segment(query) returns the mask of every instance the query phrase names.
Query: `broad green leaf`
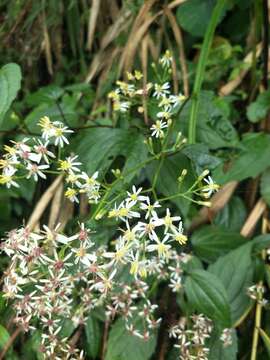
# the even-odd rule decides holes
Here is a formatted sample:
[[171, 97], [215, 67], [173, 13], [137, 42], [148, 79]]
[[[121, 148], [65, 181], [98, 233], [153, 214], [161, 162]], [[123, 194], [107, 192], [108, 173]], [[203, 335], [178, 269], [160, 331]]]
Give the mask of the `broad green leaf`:
[[[74, 108], [73, 104], [68, 104], [62, 102], [59, 104], [60, 108], [55, 104], [47, 103], [42, 103], [36, 107], [29, 113], [25, 119], [26, 127], [31, 131], [35, 133], [40, 133], [41, 129], [38, 125], [40, 118], [44, 116], [48, 116], [52, 121], [57, 121], [66, 122], [68, 123], [64, 125], [72, 126], [77, 124], [76, 123], [78, 116]], [[64, 120], [63, 118], [64, 115]]]
[[89, 316], [87, 320], [85, 325], [86, 339], [87, 339], [86, 346], [86, 350], [89, 356], [94, 359], [98, 356], [99, 351], [101, 343], [102, 335], [99, 323], [97, 319], [92, 316]]
[[211, 319], [215, 321], [222, 327], [231, 327], [231, 319], [230, 308], [226, 291], [223, 285], [217, 277], [209, 272], [204, 270], [194, 270], [189, 273], [186, 279], [185, 284], [185, 290], [189, 302], [197, 311], [201, 312]]
[[[164, 160], [163, 164], [160, 170], [156, 185], [157, 191], [165, 197], [171, 196], [186, 191], [192, 184], [195, 179], [193, 173], [190, 161], [185, 155], [179, 153]], [[190, 206], [190, 201], [186, 200], [180, 196], [171, 200], [179, 209], [183, 215], [187, 214]], [[157, 161], [147, 167], [147, 175], [151, 183], [158, 168], [159, 162]], [[187, 169], [187, 175], [184, 180], [180, 188], [177, 180], [181, 173], [183, 169]]]
[[185, 147], [182, 151], [182, 153], [186, 155], [189, 159], [191, 159], [195, 167], [197, 174], [201, 174], [205, 169], [207, 169], [211, 170], [221, 163], [220, 159], [214, 156], [209, 153], [209, 148], [204, 144], [193, 144]]
[[253, 177], [253, 178], [257, 176], [262, 172], [269, 166], [270, 150], [270, 137], [268, 134], [260, 133], [248, 133], [243, 136], [241, 144], [242, 148], [239, 153], [232, 162], [230, 167], [225, 174], [223, 170], [220, 166], [214, 172], [214, 178], [218, 183], [223, 184], [233, 180], [237, 180], [240, 181], [246, 178]]
[[8, 332], [3, 325], [0, 324], [0, 350], [1, 348], [2, 350], [8, 341], [10, 337], [10, 336]]
[[[109, 333], [108, 343], [106, 355], [104, 360], [146, 360], [150, 359], [154, 352], [156, 343], [156, 338], [153, 334], [147, 342], [141, 339], [132, 335], [125, 329], [125, 324], [123, 319], [118, 319], [113, 325]], [[136, 319], [133, 319], [136, 325], [137, 321]]]
[[252, 300], [247, 295], [247, 288], [252, 285], [254, 268], [251, 257], [252, 241], [251, 241], [230, 252], [226, 255], [220, 258], [214, 263], [208, 267], [208, 271], [216, 276], [223, 285], [226, 290], [231, 310], [232, 319], [233, 323], [236, 323], [250, 305]]
[[218, 226], [222, 227], [231, 231], [240, 231], [243, 225], [247, 215], [247, 212], [243, 200], [239, 197], [234, 196], [231, 199], [217, 214], [214, 218], [213, 223]]
[[203, 260], [209, 263], [214, 261], [223, 255], [245, 243], [246, 243], [246, 239], [237, 232], [226, 230], [218, 226], [206, 225], [193, 233], [191, 239], [192, 245], [196, 255], [200, 257]]
[[270, 234], [264, 234], [256, 237], [252, 240], [253, 252], [256, 254], [265, 249], [269, 247], [270, 245]]
[[50, 86], [43, 87], [41, 88], [37, 91], [28, 95], [27, 96], [25, 100], [29, 106], [37, 106], [41, 104], [42, 103], [53, 103], [59, 99], [64, 93], [64, 89], [63, 89], [56, 85], [48, 85]]
[[17, 95], [17, 93], [20, 89], [21, 85], [21, 70], [18, 64], [12, 63], [3, 66], [0, 70], [0, 126], [6, 113], [9, 109], [11, 104]]
[[199, 0], [190, 0], [178, 7], [177, 14], [177, 19], [182, 28], [187, 31], [194, 36], [203, 37], [208, 25], [213, 9], [215, 5], [215, 0], [205, 0], [203, 1]]
[[[199, 98], [198, 121], [196, 134], [197, 142], [199, 143], [203, 143], [210, 149], [216, 149], [222, 147], [234, 147], [238, 146], [238, 136], [236, 131], [232, 124], [231, 125], [229, 114], [225, 112], [220, 102], [219, 98], [215, 97], [214, 93], [210, 91], [201, 91]], [[188, 100], [179, 116], [179, 120], [176, 125], [176, 129], [182, 131], [187, 137], [191, 108], [191, 100]]]
[[208, 345], [210, 349], [209, 357], [208, 360], [236, 360], [237, 358], [238, 345], [237, 341], [237, 337], [235, 329], [232, 330], [232, 344], [225, 347], [220, 339], [221, 332], [214, 329], [213, 334], [212, 332], [211, 337]]
[[263, 329], [259, 329], [260, 334], [266, 349], [269, 357], [270, 357], [270, 338]]
[[270, 204], [270, 168], [268, 168], [262, 175], [260, 182], [260, 191], [263, 198], [269, 206]]
[[250, 121], [254, 123], [258, 122], [264, 119], [270, 109], [270, 91], [268, 91], [258, 95], [257, 99], [248, 106], [247, 111], [247, 116], [249, 120]]
[[147, 150], [145, 145], [143, 136], [135, 132], [123, 129], [97, 128], [92, 128], [81, 132], [73, 141], [72, 145], [85, 167], [87, 172], [91, 175], [97, 170], [102, 173], [106, 172], [118, 155], [124, 156], [126, 161], [123, 169], [124, 181], [128, 183], [132, 178], [140, 172], [140, 169], [130, 172], [139, 164], [146, 160], [147, 156]]

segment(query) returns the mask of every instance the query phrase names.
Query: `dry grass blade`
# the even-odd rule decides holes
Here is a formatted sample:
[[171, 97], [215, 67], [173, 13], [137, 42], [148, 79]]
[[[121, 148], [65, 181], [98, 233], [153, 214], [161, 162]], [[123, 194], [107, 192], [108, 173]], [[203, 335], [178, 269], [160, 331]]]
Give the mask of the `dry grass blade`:
[[123, 68], [123, 66], [125, 71], [130, 71], [132, 67], [132, 65], [134, 61], [136, 51], [143, 37], [150, 26], [157, 17], [157, 15], [155, 15], [150, 17], [142, 24], [138, 30], [130, 40], [129, 40], [127, 45], [123, 52], [120, 62], [119, 68], [119, 72], [121, 72]]
[[56, 226], [59, 216], [60, 210], [61, 210], [62, 200], [63, 190], [64, 186], [62, 181], [56, 191], [52, 201], [49, 219], [48, 226], [51, 230], [52, 229]]
[[129, 71], [133, 62], [135, 53], [138, 46], [148, 28], [156, 17], [157, 16], [150, 16], [149, 12], [156, 1], [157, 0], [147, 0], [141, 8], [133, 24], [127, 43], [125, 47], [120, 61], [119, 72], [121, 71], [124, 66], [125, 71]]
[[170, 23], [179, 51], [179, 56], [183, 80], [184, 94], [185, 96], [189, 96], [188, 72], [187, 68], [186, 61], [184, 46], [182, 34], [181, 30], [176, 21], [175, 17], [170, 9], [166, 8], [165, 13]]
[[[144, 88], [146, 88], [147, 82], [147, 74], [148, 54], [148, 38], [146, 35], [143, 39], [142, 43], [141, 52], [142, 67], [143, 73], [143, 84]], [[147, 126], [149, 122], [148, 120], [147, 103], [147, 95], [144, 94], [143, 97], [143, 109], [144, 121]]]
[[210, 209], [206, 207], [202, 208], [199, 213], [197, 217], [195, 217], [191, 224], [189, 228], [189, 231], [193, 231], [201, 225], [208, 222], [210, 217], [212, 217], [226, 205], [230, 199], [234, 192], [238, 184], [238, 182], [236, 181], [232, 181], [223, 186], [212, 198], [211, 201], [212, 205]]
[[171, 2], [168, 6], [169, 9], [172, 9], [182, 4], [188, 0], [175, 0]]
[[69, 220], [73, 217], [74, 207], [74, 203], [69, 200], [70, 199], [64, 198], [63, 203], [62, 209], [60, 213], [59, 222], [60, 224], [59, 231], [63, 231], [65, 227]]
[[244, 225], [241, 230], [241, 235], [245, 236], [246, 237], [251, 236], [254, 229], [257, 223], [263, 214], [267, 206], [264, 200], [260, 198], [249, 215]]
[[88, 27], [87, 44], [86, 48], [90, 51], [92, 47], [94, 39], [95, 30], [100, 7], [100, 0], [92, 0], [92, 5], [91, 7], [88, 25]]
[[53, 75], [53, 63], [52, 59], [51, 46], [50, 39], [47, 27], [46, 18], [46, 16], [44, 12], [43, 11], [42, 18], [43, 36], [44, 36], [43, 45], [44, 48], [46, 61], [48, 72], [51, 75]]
[[34, 229], [36, 225], [39, 221], [45, 210], [52, 198], [57, 188], [58, 188], [62, 181], [63, 177], [62, 175], [59, 175], [50, 186], [42, 196], [39, 201], [36, 205], [28, 222], [27, 225], [30, 231]]
[[[234, 79], [230, 81], [226, 84], [221, 87], [219, 91], [219, 96], [224, 96], [228, 95], [234, 91], [240, 84], [248, 72], [252, 64], [252, 60], [253, 52], [251, 52], [244, 58], [243, 63], [247, 65], [247, 67], [241, 71], [239, 75]], [[262, 43], [261, 43], [257, 45], [256, 50], [256, 57], [257, 59], [260, 55], [262, 51]]]

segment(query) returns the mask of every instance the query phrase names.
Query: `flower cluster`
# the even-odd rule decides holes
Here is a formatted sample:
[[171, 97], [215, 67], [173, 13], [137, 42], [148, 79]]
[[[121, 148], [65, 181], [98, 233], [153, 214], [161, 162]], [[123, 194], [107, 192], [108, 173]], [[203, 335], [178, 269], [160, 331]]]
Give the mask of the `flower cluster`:
[[[147, 83], [144, 87], [140, 87], [140, 83], [139, 81], [143, 76], [139, 71], [135, 71], [135, 74], [127, 73], [128, 82], [121, 81], [117, 81], [118, 87], [113, 91], [109, 93], [109, 98], [111, 98], [113, 102], [113, 109], [117, 112], [126, 113], [134, 104], [139, 112], [144, 112], [143, 102], [143, 98], [148, 97], [148, 103], [154, 103], [158, 110], [156, 114], [156, 119], [154, 119], [154, 124], [150, 127], [152, 137], [163, 139], [165, 135], [164, 131], [170, 126], [173, 117], [179, 107], [185, 99], [185, 96], [180, 93], [179, 95], [172, 94], [169, 81], [162, 81], [160, 78], [158, 83]], [[160, 61], [164, 74], [163, 78], [171, 77], [170, 74], [170, 69], [172, 58], [171, 52], [167, 50], [160, 60]]]
[[0, 176], [0, 184], [5, 185], [9, 188], [12, 186], [19, 187], [19, 183], [15, 180], [22, 178], [32, 178], [37, 182], [39, 178], [46, 179], [46, 173], [52, 172], [64, 174], [67, 185], [65, 196], [74, 202], [79, 202], [78, 197], [80, 193], [86, 194], [88, 201], [96, 203], [100, 197], [100, 184], [97, 180], [98, 172], [96, 172], [91, 176], [79, 169], [81, 163], [77, 160], [78, 156], [67, 156], [64, 160], [60, 159], [56, 160], [54, 152], [49, 149], [52, 141], [54, 145], [60, 148], [69, 143], [66, 134], [74, 132], [65, 126], [59, 121], [52, 122], [47, 116], [41, 118], [39, 124], [42, 130], [41, 139], [37, 137], [25, 138], [18, 142], [12, 141], [13, 146], [4, 146], [5, 153], [0, 161], [0, 168], [2, 168], [2, 173]]
[[[104, 256], [110, 259], [110, 264], [129, 264], [130, 268], [130, 273], [136, 277], [145, 277], [148, 273], [153, 271], [161, 261], [156, 262], [156, 258], [152, 259], [152, 254], [156, 255], [159, 260], [169, 261], [172, 256], [173, 249], [172, 244], [174, 241], [181, 245], [186, 244], [187, 238], [183, 233], [183, 226], [180, 216], [172, 216], [170, 211], [167, 207], [166, 214], [162, 217], [158, 217], [157, 210], [161, 206], [157, 201], [152, 204], [148, 196], [142, 195], [142, 188], [137, 189], [133, 186], [132, 192], [128, 192], [126, 198], [117, 206], [109, 212], [109, 217], [113, 217], [122, 220], [124, 227], [120, 229], [122, 233], [115, 242], [115, 250], [112, 252], [106, 252]], [[143, 219], [132, 224], [132, 221], [141, 218], [141, 213], [143, 213]], [[180, 281], [178, 278], [176, 281]]]
[[[158, 210], [163, 210], [158, 202], [151, 203], [150, 198], [141, 194], [143, 190], [133, 187], [124, 200], [110, 212], [109, 216], [121, 219], [125, 226], [121, 228], [119, 237], [114, 242], [113, 251], [110, 247], [97, 247], [92, 239], [91, 230], [81, 223], [78, 233], [69, 236], [59, 233], [59, 225], [52, 231], [46, 226], [39, 232], [32, 232], [26, 227], [11, 231], [0, 247], [11, 259], [10, 265], [5, 273], [3, 290], [6, 298], [13, 302], [16, 313], [15, 322], [25, 331], [35, 330], [37, 319], [42, 328], [42, 339], [41, 350], [46, 358], [53, 356], [63, 359], [73, 359], [84, 357], [78, 350], [70, 346], [68, 340], [61, 335], [64, 319], [72, 319], [74, 327], [85, 322], [91, 311], [102, 305], [106, 310], [106, 315], [111, 321], [120, 314], [125, 321], [127, 330], [134, 335], [144, 339], [149, 338], [152, 330], [158, 326], [161, 320], [155, 318], [156, 305], [151, 303], [147, 294], [151, 291], [145, 277], [151, 277], [154, 282], [163, 279], [167, 279], [173, 291], [180, 291], [182, 284], [182, 264], [188, 261], [190, 256], [173, 249], [173, 241], [181, 245], [186, 243], [187, 238], [183, 233], [183, 228], [180, 216], [172, 216], [168, 208], [163, 218], [158, 216]], [[71, 158], [68, 166], [62, 161], [62, 170], [75, 170], [79, 165], [75, 159]], [[129, 277], [120, 278], [125, 268], [129, 267]], [[141, 212], [144, 216], [140, 222]]]
[[233, 342], [232, 335], [232, 329], [228, 328], [224, 328], [220, 337], [220, 339], [223, 343], [223, 346], [226, 347], [231, 346]]
[[199, 360], [207, 360], [208, 358], [209, 348], [206, 347], [206, 341], [210, 336], [213, 329], [213, 325], [210, 319], [206, 318], [204, 315], [200, 314], [198, 315], [192, 315], [189, 319], [185, 318], [181, 318], [178, 324], [174, 326], [170, 329], [170, 337], [177, 339], [177, 344], [174, 345], [179, 349], [179, 360]]
[[268, 300], [264, 298], [265, 288], [263, 285], [259, 284], [257, 284], [250, 286], [247, 290], [247, 294], [251, 299], [255, 300], [260, 304], [263, 306], [266, 306], [264, 305], [268, 304]]

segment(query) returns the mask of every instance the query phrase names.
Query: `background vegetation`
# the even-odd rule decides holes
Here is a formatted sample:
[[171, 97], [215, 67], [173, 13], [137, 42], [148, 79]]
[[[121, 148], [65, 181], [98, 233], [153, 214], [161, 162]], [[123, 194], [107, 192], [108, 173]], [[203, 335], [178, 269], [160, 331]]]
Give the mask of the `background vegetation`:
[[[269, 48], [268, 3], [263, 0], [177, 0], [171, 1], [143, 0], [36, 0], [12, 1], [0, 0], [0, 41], [2, 45], [0, 64], [16, 63], [20, 66], [9, 73], [3, 66], [0, 71], [0, 134], [1, 148], [11, 140], [17, 141], [23, 137], [41, 134], [36, 122], [45, 115], [54, 121], [60, 120], [75, 131], [68, 150], [77, 153], [89, 174], [98, 170], [111, 182], [111, 169], [122, 168], [128, 175], [120, 185], [127, 190], [132, 184], [149, 186], [159, 166], [156, 188], [159, 194], [167, 198], [177, 192], [177, 179], [184, 168], [188, 170], [185, 187], [205, 169], [209, 169], [213, 178], [223, 188], [212, 198], [212, 208], [201, 208], [182, 198], [175, 198], [169, 202], [172, 209], [181, 214], [190, 238], [184, 251], [190, 251], [196, 259], [194, 269], [204, 269], [205, 278], [197, 280], [195, 275], [186, 276], [186, 293], [183, 297], [173, 294], [165, 284], [160, 285], [154, 294], [163, 323], [150, 344], [127, 338], [124, 327], [116, 320], [105, 335], [102, 315], [95, 314], [78, 333], [74, 328], [68, 336], [80, 344], [90, 359], [123, 360], [176, 359], [177, 355], [165, 330], [174, 324], [178, 317], [190, 314], [192, 309], [211, 318], [213, 307], [221, 308], [217, 323], [233, 329], [233, 345], [223, 348], [216, 333], [211, 337], [209, 359], [218, 360], [249, 359], [267, 359], [270, 355], [270, 326], [268, 305], [262, 302], [262, 296], [267, 299], [270, 275], [267, 250], [270, 242], [268, 206], [270, 202], [270, 144], [269, 129], [270, 92], [268, 88]], [[150, 135], [149, 128], [153, 121], [151, 107], [143, 116], [119, 117], [114, 114], [107, 94], [114, 88], [116, 79], [126, 79], [126, 72], [141, 68], [144, 84], [155, 81], [156, 72], [153, 65], [168, 48], [173, 53], [172, 74], [174, 94], [182, 92], [187, 98], [176, 120], [175, 135], [180, 129], [188, 140], [187, 144], [178, 154], [152, 162], [136, 173], [129, 174], [129, 170], [146, 160], [148, 156], [144, 141]], [[46, 181], [37, 184], [33, 181], [22, 181], [19, 189], [0, 188], [0, 231], [2, 235], [29, 219], [43, 193], [53, 180], [49, 176]], [[0, 299], [0, 337], [1, 359], [39, 359], [38, 332], [33, 335], [19, 333], [13, 323], [14, 312], [1, 294]], [[82, 197], [79, 207], [55, 194], [51, 203], [37, 221], [53, 225], [59, 221], [70, 234], [78, 221], [86, 221], [92, 228], [96, 223], [88, 219], [92, 209]], [[102, 219], [102, 232], [94, 240], [102, 246], [111, 240], [111, 221]], [[247, 289], [255, 284], [265, 285], [265, 292], [252, 299], [247, 295]], [[220, 286], [226, 294], [226, 304], [214, 294]], [[0, 261], [1, 271], [5, 271], [9, 259], [2, 253]], [[11, 106], [4, 94], [9, 92], [11, 101], [20, 87], [20, 91]], [[11, 80], [13, 88], [6, 88], [5, 79]]]

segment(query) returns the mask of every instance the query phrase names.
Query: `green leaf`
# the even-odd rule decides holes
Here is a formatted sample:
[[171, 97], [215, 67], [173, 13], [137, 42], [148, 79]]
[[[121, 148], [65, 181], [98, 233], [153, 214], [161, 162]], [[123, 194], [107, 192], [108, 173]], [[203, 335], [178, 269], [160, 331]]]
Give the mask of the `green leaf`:
[[240, 197], [234, 196], [233, 196], [229, 202], [220, 210], [214, 218], [213, 223], [218, 226], [225, 228], [223, 229], [228, 229], [231, 231], [235, 231], [240, 232], [241, 229], [243, 225], [247, 215], [247, 213], [244, 202], [243, 201]]
[[3, 66], [0, 70], [0, 125], [2, 124], [4, 117], [6, 113], [9, 109], [11, 104], [17, 95], [17, 93], [20, 89], [21, 85], [21, 70], [18, 64], [12, 63]]
[[43, 87], [41, 88], [37, 91], [28, 95], [27, 94], [26, 101], [29, 106], [37, 106], [41, 104], [42, 103], [52, 103], [58, 100], [64, 93], [64, 89], [60, 88], [59, 86], [53, 85], [48, 85], [50, 86]]
[[233, 324], [237, 322], [251, 304], [251, 299], [247, 295], [247, 288], [252, 285], [254, 269], [251, 257], [252, 241], [251, 241], [244, 245], [243, 245], [224, 256], [219, 258], [216, 262], [208, 267], [208, 271], [216, 276], [220, 280], [227, 292], [231, 310]]
[[86, 346], [86, 350], [89, 356], [90, 356], [95, 359], [98, 355], [101, 343], [102, 335], [98, 320], [92, 316], [89, 316], [87, 320], [85, 325], [86, 339], [87, 339]]
[[270, 234], [264, 234], [256, 237], [252, 240], [253, 252], [256, 254], [269, 247], [270, 245]]
[[0, 324], [0, 350], [1, 348], [2, 350], [8, 341], [10, 337], [10, 336], [8, 332], [3, 325]]
[[268, 112], [270, 109], [270, 91], [268, 91], [261, 94], [259, 94], [255, 102], [253, 102], [248, 106], [247, 111], [247, 116], [249, 120], [250, 121], [254, 123], [258, 122], [262, 120], [266, 117]]
[[269, 166], [270, 150], [270, 137], [268, 134], [260, 133], [249, 133], [244, 135], [241, 144], [241, 149], [238, 155], [236, 156], [226, 174], [220, 166], [214, 171], [213, 175], [217, 183], [223, 184], [233, 180], [236, 180], [240, 181], [247, 178], [252, 177], [256, 177], [262, 172]]
[[140, 169], [131, 173], [127, 174], [129, 172], [139, 164], [146, 160], [147, 156], [147, 150], [145, 145], [143, 136], [135, 132], [127, 130], [114, 128], [115, 129], [107, 128], [92, 128], [81, 132], [72, 142], [72, 146], [85, 166], [87, 171], [90, 175], [97, 171], [104, 173], [107, 171], [117, 156], [121, 155], [125, 157], [125, 164], [123, 168], [123, 174], [125, 177], [125, 182], [129, 182], [133, 177], [139, 173]]
[[206, 169], [212, 170], [213, 169], [221, 163], [220, 159], [214, 156], [209, 153], [209, 148], [204, 144], [193, 144], [186, 146], [182, 151], [182, 153], [186, 155], [189, 159], [191, 159], [194, 164], [197, 174], [200, 174]]
[[270, 168], [268, 168], [262, 175], [260, 182], [260, 191], [263, 198], [269, 206], [270, 204]]
[[260, 334], [266, 349], [269, 357], [270, 357], [270, 338], [266, 333], [264, 330], [260, 329], [259, 328], [259, 332]]
[[[223, 147], [237, 147], [239, 142], [237, 133], [230, 121], [230, 112], [225, 112], [220, 102], [219, 98], [216, 97], [212, 91], [201, 91], [199, 98], [200, 105], [197, 114], [199, 121], [197, 128], [197, 142], [205, 144], [210, 149], [215, 149]], [[176, 124], [176, 129], [182, 131], [187, 137], [188, 133], [188, 128], [190, 121], [192, 103], [189, 99], [180, 114], [179, 120]]]
[[189, 303], [198, 311], [203, 313], [211, 319], [217, 322], [220, 326], [225, 327], [231, 327], [231, 321], [230, 308], [226, 291], [224, 287], [218, 278], [214, 275], [207, 271], [203, 270], [194, 270], [188, 274], [185, 283], [185, 289]]
[[208, 360], [236, 360], [237, 358], [238, 345], [237, 342], [237, 337], [235, 329], [232, 330], [232, 344], [225, 347], [220, 339], [221, 332], [214, 329], [213, 334], [212, 332], [211, 337], [208, 345], [210, 349], [209, 357]]
[[[156, 338], [153, 334], [147, 342], [143, 340], [130, 334], [125, 328], [125, 323], [123, 319], [118, 319], [113, 325], [109, 333], [108, 343], [106, 355], [104, 360], [146, 360], [150, 359], [155, 349], [156, 342]], [[133, 322], [135, 322], [135, 327], [138, 326], [138, 319], [133, 318]]]
[[[51, 120], [51, 121], [55, 121], [67, 122], [69, 126], [73, 126], [78, 118], [78, 116], [72, 104], [60, 102], [61, 112], [59, 108], [56, 104], [43, 103], [36, 107], [29, 113], [25, 119], [25, 123], [28, 129], [32, 132], [37, 133], [41, 133], [41, 128], [37, 125], [40, 118], [44, 116], [48, 116]], [[65, 117], [65, 121], [64, 121], [63, 116]]]
[[191, 239], [192, 244], [196, 255], [200, 257], [203, 260], [209, 263], [215, 261], [221, 256], [226, 254], [230, 251], [236, 248], [245, 243], [246, 243], [246, 239], [237, 232], [226, 230], [218, 226], [206, 225], [193, 233]]
[[194, 36], [203, 37], [208, 25], [213, 9], [215, 5], [215, 0], [203, 0], [205, 1], [197, 0], [189, 0], [189, 1], [178, 7], [177, 14], [177, 19], [182, 28], [187, 31]]

